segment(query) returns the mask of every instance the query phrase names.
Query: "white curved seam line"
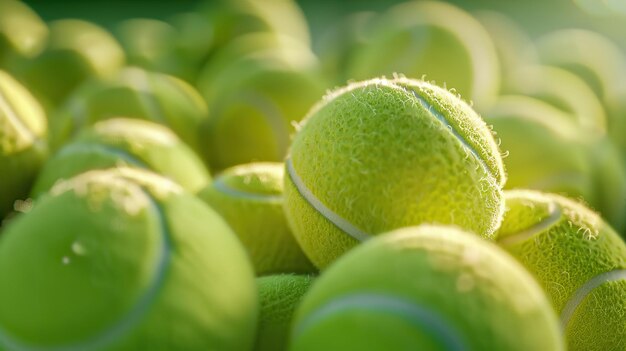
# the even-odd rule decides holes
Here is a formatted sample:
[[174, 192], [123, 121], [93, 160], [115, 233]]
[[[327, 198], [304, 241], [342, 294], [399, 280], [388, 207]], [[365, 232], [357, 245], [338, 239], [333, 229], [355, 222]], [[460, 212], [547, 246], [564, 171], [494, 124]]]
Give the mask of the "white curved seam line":
[[479, 163], [485, 172], [493, 178], [496, 179], [495, 175], [492, 172], [486, 163], [474, 148], [467, 142], [463, 136], [461, 136], [447, 119], [429, 103], [422, 97], [416, 93], [413, 89], [409, 89], [405, 88], [405, 89], [411, 92], [421, 105], [431, 113], [444, 125], [446, 129], [450, 131], [453, 135], [474, 157]]
[[561, 313], [561, 326], [564, 333], [573, 315], [580, 304], [594, 289], [607, 282], [623, 280], [626, 280], [626, 269], [621, 269], [604, 273], [596, 276], [590, 279], [577, 290], [566, 304]]
[[165, 280], [167, 270], [171, 256], [172, 248], [170, 240], [170, 235], [163, 211], [148, 192], [142, 189], [150, 201], [151, 206], [158, 216], [163, 246], [160, 253], [155, 270], [155, 277], [152, 284], [129, 311], [119, 321], [109, 328], [99, 334], [81, 342], [58, 346], [46, 346], [30, 344], [12, 337], [5, 331], [0, 328], [0, 345], [6, 346], [8, 351], [81, 351], [100, 350], [109, 346], [113, 343], [122, 340], [124, 336], [139, 324], [140, 320], [146, 316], [162, 287]]
[[361, 230], [342, 217], [331, 210], [322, 203], [306, 186], [297, 173], [290, 157], [285, 160], [288, 174], [290, 178], [303, 198], [324, 217], [340, 229], [358, 241], [365, 241], [371, 238], [371, 235]]
[[324, 319], [343, 314], [351, 310], [382, 312], [390, 315], [394, 315], [407, 320], [414, 326], [419, 329], [426, 332], [435, 339], [448, 351], [462, 351], [466, 350], [465, 344], [460, 335], [452, 326], [447, 323], [438, 315], [432, 311], [417, 304], [399, 297], [374, 293], [361, 293], [348, 295], [332, 300], [316, 310], [305, 318], [300, 324], [296, 326], [293, 337], [297, 337], [303, 333], [310, 327], [324, 321]]
[[137, 71], [137, 74], [134, 75], [135, 79], [132, 80], [139, 94], [139, 98], [141, 102], [145, 107], [148, 113], [148, 119], [151, 119], [150, 116], [153, 116], [157, 119], [152, 121], [158, 122], [169, 126], [154, 95], [153, 89], [151, 87], [149, 80], [148, 74], [144, 71]]
[[79, 154], [84, 153], [94, 152], [99, 153], [107, 153], [112, 154], [122, 160], [127, 162], [132, 165], [143, 168], [148, 169], [152, 169], [147, 164], [137, 158], [122, 150], [112, 147], [103, 145], [93, 144], [73, 143], [60, 150], [57, 154], [59, 156], [64, 156], [73, 153]]
[[282, 195], [258, 194], [244, 191], [236, 189], [230, 186], [220, 177], [213, 182], [213, 186], [217, 191], [230, 196], [234, 197], [238, 199], [245, 199], [262, 201], [273, 202], [281, 202], [283, 198]]
[[547, 230], [558, 222], [562, 217], [562, 212], [560, 207], [558, 204], [551, 202], [548, 207], [549, 216], [543, 219], [539, 222], [534, 224], [528, 228], [511, 235], [498, 239], [498, 243], [505, 246], [511, 245], [522, 242], [530, 238], [539, 233], [543, 232]]
[[278, 154], [276, 156], [280, 159], [282, 159], [287, 151], [289, 140], [289, 130], [285, 127], [286, 119], [276, 104], [270, 100], [253, 92], [247, 91], [241, 94], [242, 98], [246, 99], [259, 109], [266, 118], [274, 134], [277, 145]]
[[24, 123], [20, 119], [17, 115], [14, 110], [5, 98], [3, 93], [0, 91], [0, 111], [3, 111], [6, 116], [13, 123], [11, 123], [15, 128], [20, 135], [28, 139], [29, 142], [32, 143], [36, 140], [36, 137], [32, 131], [28, 129]]

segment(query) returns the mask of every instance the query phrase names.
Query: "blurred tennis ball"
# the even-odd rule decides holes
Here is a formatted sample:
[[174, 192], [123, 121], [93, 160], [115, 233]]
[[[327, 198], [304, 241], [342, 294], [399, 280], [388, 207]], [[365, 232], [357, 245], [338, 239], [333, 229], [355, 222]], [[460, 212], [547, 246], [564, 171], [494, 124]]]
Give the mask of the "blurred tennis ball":
[[46, 141], [47, 129], [47, 122], [45, 114], [40, 105], [28, 91], [8, 73], [0, 70], [0, 191], [0, 221], [13, 209], [15, 200], [24, 200], [28, 195], [32, 184], [42, 164], [47, 156], [47, 145]]
[[284, 165], [280, 163], [252, 163], [233, 167], [225, 170], [210, 184], [203, 190], [198, 195], [224, 218], [238, 236], [248, 251], [257, 275], [263, 275], [279, 273], [308, 273], [316, 270], [301, 250], [289, 228], [283, 210], [283, 173]]
[[95, 24], [81, 20], [71, 19], [66, 19], [50, 22], [50, 36], [46, 46], [40, 54], [30, 59], [26, 59], [19, 62], [12, 68], [18, 77], [34, 94], [43, 103], [45, 110], [52, 110], [60, 104], [76, 88], [83, 82], [93, 77], [102, 78], [113, 76], [124, 64], [125, 60], [124, 51], [114, 37], [103, 28]]
[[177, 185], [150, 172], [126, 167], [103, 171], [91, 171], [56, 185], [52, 191], [38, 200], [31, 211], [11, 221], [0, 239], [0, 284], [12, 289], [0, 289], [0, 324], [2, 328], [0, 347], [4, 349], [39, 348], [111, 349], [124, 350], [149, 349], [190, 350], [249, 350], [253, 344], [257, 322], [258, 304], [252, 269], [243, 248], [230, 229], [216, 213], [194, 196], [185, 192]]
[[302, 249], [316, 266], [323, 268], [360, 242], [392, 229], [424, 223], [454, 224], [487, 238], [491, 238], [501, 219], [503, 207], [501, 190], [506, 178], [500, 153], [490, 129], [471, 107], [449, 91], [426, 82], [406, 79], [389, 80], [375, 79], [348, 85], [329, 94], [310, 112], [295, 136], [286, 163], [285, 190], [285, 209], [288, 221]]
[[67, 179], [89, 170], [114, 168], [118, 166], [143, 168], [148, 169], [177, 183], [190, 193], [196, 193], [210, 182], [210, 176], [202, 160], [172, 132], [164, 126], [152, 122], [133, 119], [116, 118], [98, 122], [94, 125], [83, 130], [71, 142], [67, 144], [48, 160], [39, 174], [31, 193], [35, 198], [52, 188], [54, 184], [63, 179]]
[[479, 109], [486, 108], [492, 103], [499, 91], [500, 81], [500, 73], [496, 50], [488, 34], [481, 24], [469, 14], [456, 6], [442, 2], [426, 1], [412, 1], [397, 5], [381, 16], [371, 34], [372, 39], [356, 54], [348, 69], [348, 77], [355, 79], [367, 79], [382, 75], [390, 76], [396, 73], [412, 78], [419, 78], [424, 76], [442, 86], [453, 89], [467, 100], [473, 102]]
[[43, 47], [48, 37], [49, 32], [47, 26], [43, 21], [28, 5], [21, 1], [13, 0], [4, 0], [0, 2], [0, 68], [7, 69], [11, 64], [6, 61], [23, 59], [37, 55]]
[[167, 126], [195, 151], [199, 149], [199, 127], [207, 117], [207, 107], [202, 98], [194, 88], [180, 79], [168, 75], [150, 72], [137, 68], [126, 68], [110, 79], [90, 81], [77, 89], [53, 118], [51, 122], [51, 144], [54, 148], [58, 148], [84, 127], [91, 125], [98, 121], [118, 117], [123, 117], [147, 120]]
[[557, 319], [544, 293], [531, 276], [509, 255], [495, 245], [454, 227], [424, 225], [396, 230], [371, 240], [345, 255], [321, 275], [303, 298], [294, 317], [290, 350], [365, 350], [369, 351], [396, 350], [496, 350], [500, 351], [527, 350], [564, 350], [562, 337], [559, 332]]
[[607, 131], [607, 119], [605, 111], [600, 101], [593, 91], [582, 79], [570, 72], [559, 68], [541, 65], [523, 66], [514, 72], [511, 81], [511, 90], [513, 94], [530, 96], [547, 102], [572, 116], [579, 127], [588, 132], [589, 136], [593, 138], [605, 135]]
[[235, 165], [259, 161], [282, 161], [286, 153], [294, 127], [293, 123], [301, 120], [309, 109], [324, 93], [326, 86], [317, 71], [318, 65], [316, 57], [307, 49], [288, 38], [267, 34], [256, 34], [239, 38], [212, 60], [203, 70], [198, 80], [198, 86], [209, 107], [209, 117], [201, 127], [201, 133], [206, 137], [202, 151], [213, 170], [221, 170]]
[[503, 222], [498, 232], [498, 243], [515, 256], [537, 279], [547, 293], [554, 308], [561, 317], [561, 326], [567, 342], [568, 350], [622, 350], [626, 339], [626, 262], [626, 244], [597, 214], [572, 200], [557, 195], [522, 190], [505, 192], [507, 211]]
[[260, 313], [256, 341], [254, 351], [282, 351], [287, 350], [287, 345], [289, 340], [290, 330], [293, 315], [302, 298], [308, 290], [314, 281], [314, 277], [303, 275], [282, 274], [268, 276], [257, 278], [257, 284], [259, 292]]

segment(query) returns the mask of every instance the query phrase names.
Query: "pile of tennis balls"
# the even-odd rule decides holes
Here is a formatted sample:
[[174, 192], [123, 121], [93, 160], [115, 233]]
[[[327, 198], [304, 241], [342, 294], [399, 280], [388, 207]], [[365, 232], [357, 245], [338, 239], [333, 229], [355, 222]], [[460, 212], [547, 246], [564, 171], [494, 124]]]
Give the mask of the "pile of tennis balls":
[[195, 11], [173, 15], [169, 20], [129, 19], [108, 28], [76, 18], [45, 22], [22, 1], [2, 0], [0, 8], [0, 350], [368, 350], [626, 350], [626, 53], [610, 39], [585, 29], [561, 29], [534, 39], [506, 15], [491, 11], [469, 12], [444, 2], [407, 1], [382, 12], [354, 12], [313, 41], [303, 12], [293, 0], [222, 0], [202, 2]]

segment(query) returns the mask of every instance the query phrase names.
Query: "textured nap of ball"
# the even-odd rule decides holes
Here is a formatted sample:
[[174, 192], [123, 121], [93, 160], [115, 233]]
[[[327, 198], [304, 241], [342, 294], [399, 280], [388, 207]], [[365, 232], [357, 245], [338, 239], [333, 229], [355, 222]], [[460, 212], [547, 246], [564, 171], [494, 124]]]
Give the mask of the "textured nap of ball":
[[150, 72], [137, 68], [125, 68], [115, 78], [88, 82], [76, 91], [67, 101], [51, 122], [51, 146], [56, 149], [69, 139], [81, 129], [98, 121], [121, 116], [152, 121], [169, 127], [186, 143], [194, 150], [198, 150], [199, 138], [198, 131], [201, 124], [207, 117], [207, 107], [202, 98], [194, 88], [180, 79], [168, 75]]
[[520, 190], [505, 192], [507, 211], [498, 233], [498, 243], [517, 258], [534, 275], [545, 290], [561, 320], [561, 325], [569, 350], [622, 350], [626, 348], [626, 244], [598, 215], [584, 206], [566, 198], [551, 194]]
[[46, 140], [47, 128], [47, 122], [45, 113], [39, 104], [29, 92], [9, 74], [0, 70], [0, 186], [0, 220], [13, 209], [14, 202], [27, 197], [36, 175], [47, 156], [47, 144]]
[[112, 170], [88, 172], [58, 185], [47, 195], [40, 198], [31, 211], [10, 222], [0, 241], [0, 282], [7, 288], [0, 291], [0, 349], [150, 350], [244, 350], [252, 348], [258, 317], [258, 300], [252, 268], [241, 245], [225, 222], [203, 202], [166, 179], [142, 170], [117, 168]]
[[47, 26], [39, 16], [27, 5], [21, 1], [13, 0], [5, 0], [0, 2], [0, 68], [6, 67], [8, 61], [15, 59], [26, 58], [36, 55], [43, 47], [48, 36], [48, 30]]
[[500, 222], [504, 208], [501, 190], [506, 178], [499, 150], [488, 126], [467, 104], [450, 92], [426, 82], [406, 79], [374, 79], [353, 84], [330, 93], [312, 110], [295, 135], [286, 164], [285, 189], [285, 209], [288, 221], [301, 247], [315, 265], [323, 268], [356, 244], [377, 234], [401, 227], [426, 223], [455, 224], [490, 239]]
[[274, 275], [257, 278], [260, 310], [259, 315], [259, 325], [257, 331], [256, 341], [254, 351], [283, 351], [287, 349], [292, 318], [295, 311], [299, 303], [314, 281], [314, 277], [305, 275], [281, 274], [283, 275]]
[[501, 142], [500, 147], [507, 154], [503, 159], [508, 176], [505, 188], [510, 189], [522, 188], [539, 190], [564, 194], [574, 198], [584, 198], [587, 202], [595, 203], [596, 191], [594, 184], [594, 169], [586, 143], [580, 142], [581, 134], [579, 129], [572, 120], [571, 116], [545, 102], [530, 97], [509, 95], [501, 97], [485, 115], [485, 121], [490, 125]]
[[580, 127], [591, 136], [601, 136], [606, 134], [607, 128], [607, 118], [605, 110], [601, 102], [590, 87], [580, 78], [572, 73], [559, 68], [540, 65], [523, 67], [512, 73], [510, 84], [512, 90], [508, 93], [533, 97], [545, 101], [571, 115]]
[[210, 181], [210, 174], [201, 159], [169, 129], [163, 126], [152, 122], [134, 119], [116, 118], [98, 122], [90, 128], [86, 128], [75, 138], [61, 149], [46, 162], [39, 175], [31, 193], [34, 198], [52, 188], [55, 183], [62, 179], [68, 179], [89, 170], [113, 168], [117, 166], [142, 168], [148, 169], [177, 183], [190, 193], [196, 193], [207, 185]]
[[368, 79], [375, 76], [398, 73], [411, 77], [424, 77], [453, 89], [466, 99], [473, 101], [476, 106], [481, 108], [489, 106], [498, 93], [500, 84], [499, 65], [495, 48], [488, 34], [481, 24], [469, 14], [457, 7], [443, 2], [423, 1], [411, 1], [392, 7], [386, 14], [382, 16], [370, 34], [372, 38], [354, 58], [348, 70], [348, 76], [353, 79]]
[[16, 76], [29, 88], [48, 110], [55, 108], [77, 87], [83, 82], [92, 77], [102, 78], [112, 76], [124, 65], [125, 57], [123, 49], [113, 36], [102, 27], [82, 20], [67, 19], [50, 22], [50, 36], [46, 46], [42, 52], [31, 60], [25, 60], [17, 63], [15, 68]]
[[496, 246], [472, 234], [453, 227], [425, 225], [400, 229], [372, 240], [345, 255], [319, 277], [301, 301], [294, 317], [289, 350], [407, 350], [564, 350], [563, 341], [558, 328], [558, 320], [544, 293], [528, 272], [505, 252]]
[[221, 173], [215, 180], [199, 193], [199, 197], [207, 203], [221, 215], [228, 223], [247, 249], [249, 253], [257, 275], [263, 275], [277, 273], [306, 273], [316, 271], [300, 248], [289, 228], [283, 210], [283, 189], [284, 167], [283, 163], [253, 163], [230, 168]]
[[[239, 46], [240, 42], [234, 42], [232, 51], [228, 50], [226, 55], [231, 61], [227, 64], [220, 57], [208, 64], [200, 75], [198, 85], [209, 107], [209, 117], [201, 128], [201, 134], [206, 137], [202, 152], [213, 170], [221, 170], [231, 166], [257, 161], [283, 161], [294, 129], [293, 122], [300, 121], [325, 92], [326, 86], [314, 69], [318, 62], [308, 49], [304, 51], [296, 51], [294, 47], [262, 49], [239, 58], [230, 54], [247, 50], [248, 45]], [[259, 35], [254, 38], [241, 38], [242, 42], [249, 43], [248, 39], [260, 39]]]

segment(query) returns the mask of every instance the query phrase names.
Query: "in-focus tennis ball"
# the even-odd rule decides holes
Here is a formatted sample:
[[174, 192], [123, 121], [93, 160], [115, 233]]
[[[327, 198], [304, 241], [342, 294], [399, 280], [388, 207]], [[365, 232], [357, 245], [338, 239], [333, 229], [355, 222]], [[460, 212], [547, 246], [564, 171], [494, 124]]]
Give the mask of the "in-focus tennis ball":
[[340, 259], [319, 277], [301, 301], [294, 317], [290, 347], [291, 351], [314, 350], [434, 350], [564, 350], [563, 341], [558, 328], [558, 320], [541, 288], [517, 262], [495, 245], [454, 227], [424, 225], [401, 229], [381, 236], [355, 249]]
[[199, 197], [205, 201], [224, 218], [238, 236], [248, 251], [257, 275], [263, 275], [277, 273], [306, 273], [316, 271], [301, 249], [289, 229], [283, 210], [283, 191], [284, 165], [280, 163], [253, 163], [230, 168], [221, 173], [215, 180], [199, 193]]
[[143, 168], [148, 169], [177, 183], [190, 193], [196, 193], [207, 185], [210, 181], [210, 175], [201, 159], [171, 131], [163, 126], [152, 122], [134, 119], [116, 118], [109, 120], [101, 121], [89, 128], [84, 129], [71, 143], [67, 144], [48, 160], [39, 174], [31, 194], [36, 197], [49, 190], [57, 182], [62, 179], [68, 179], [89, 170], [112, 168], [118, 166]]
[[323, 268], [356, 244], [377, 234], [401, 227], [425, 223], [454, 224], [488, 238], [492, 237], [501, 220], [504, 207], [501, 190], [506, 178], [499, 150], [487, 125], [467, 104], [450, 92], [426, 82], [407, 79], [373, 79], [344, 87], [328, 95], [312, 110], [295, 136], [286, 164], [285, 191], [285, 208], [288, 221], [301, 247], [314, 264]]
[[498, 243], [516, 257], [538, 280], [547, 293], [554, 308], [561, 318], [561, 327], [565, 335], [569, 350], [623, 350], [626, 346], [626, 244], [599, 216], [584, 206], [566, 198], [551, 194], [520, 190], [505, 192], [507, 211], [503, 222], [498, 232]]
[[377, 25], [373, 27], [370, 41], [354, 58], [348, 70], [348, 76], [353, 79], [368, 79], [375, 76], [385, 75], [390, 76], [395, 73], [417, 78], [425, 76], [429, 80], [453, 89], [466, 99], [473, 101], [478, 108], [486, 108], [492, 103], [499, 91], [500, 80], [497, 54], [489, 35], [479, 22], [460, 8], [444, 2], [424, 1], [410, 1], [395, 6], [379, 19]]
[[605, 111], [600, 101], [593, 91], [583, 80], [572, 73], [559, 68], [540, 65], [522, 67], [513, 73], [510, 82], [510, 93], [518, 95], [525, 95], [545, 101], [574, 117], [574, 121], [591, 137], [597, 137], [605, 135], [607, 131], [607, 119]]
[[49, 193], [38, 200], [31, 211], [11, 221], [0, 239], [0, 282], [6, 289], [0, 289], [0, 349], [19, 349], [196, 350], [243, 350], [252, 348], [257, 322], [258, 302], [252, 268], [241, 245], [225, 222], [204, 203], [172, 182], [144, 170], [118, 168], [105, 171], [91, 171], [59, 184]]
[[574, 198], [583, 198], [590, 203], [595, 201], [595, 190], [593, 180], [593, 168], [586, 145], [580, 141], [581, 133], [571, 116], [545, 102], [530, 97], [509, 95], [501, 97], [485, 115], [485, 121], [490, 124], [501, 143], [499, 147], [508, 154], [503, 159], [508, 176], [505, 188], [509, 189], [522, 188], [539, 190], [564, 194]]
[[16, 200], [23, 199], [28, 196], [31, 186], [42, 164], [47, 156], [47, 144], [46, 140], [47, 124], [45, 113], [39, 104], [28, 91], [11, 76], [5, 72], [0, 70], [0, 220], [11, 211]]
[[4, 0], [0, 2], [0, 68], [6, 68], [11, 60], [31, 57], [38, 54], [45, 44], [49, 33], [47, 26], [43, 21], [28, 5], [21, 1], [11, 0]]
[[268, 276], [257, 278], [257, 283], [259, 294], [260, 313], [255, 346], [254, 351], [282, 351], [286, 350], [289, 339], [290, 329], [293, 315], [301, 299], [308, 290], [314, 281], [313, 276], [301, 275], [282, 274]]
[[103, 28], [95, 24], [80, 20], [67, 19], [50, 22], [50, 37], [44, 50], [34, 58], [20, 62], [15, 67], [16, 75], [39, 99], [47, 110], [51, 110], [59, 106], [71, 92], [83, 82], [93, 77], [100, 78], [112, 76], [124, 65], [125, 59], [123, 50], [113, 36]]
[[125, 68], [115, 78], [88, 82], [74, 93], [51, 122], [51, 144], [56, 149], [81, 129], [98, 121], [121, 116], [152, 121], [169, 127], [186, 143], [197, 152], [199, 143], [199, 128], [201, 124], [207, 117], [207, 107], [202, 98], [193, 87], [181, 80], [168, 75], [150, 72], [137, 68]]
[[[259, 161], [282, 161], [287, 151], [291, 135], [294, 130], [293, 123], [301, 120], [314, 103], [323, 95], [326, 87], [319, 75], [314, 72], [318, 62], [310, 50], [298, 50], [303, 46], [294, 44], [292, 40], [272, 39], [269, 34], [242, 37], [221, 53], [225, 54], [208, 63], [199, 77], [198, 86], [209, 107], [209, 116], [201, 130], [206, 139], [203, 152], [213, 170], [221, 170], [235, 165]], [[249, 53], [249, 45], [239, 45], [245, 43], [252, 43], [259, 46], [258, 50]], [[241, 56], [235, 53], [248, 52]]]

